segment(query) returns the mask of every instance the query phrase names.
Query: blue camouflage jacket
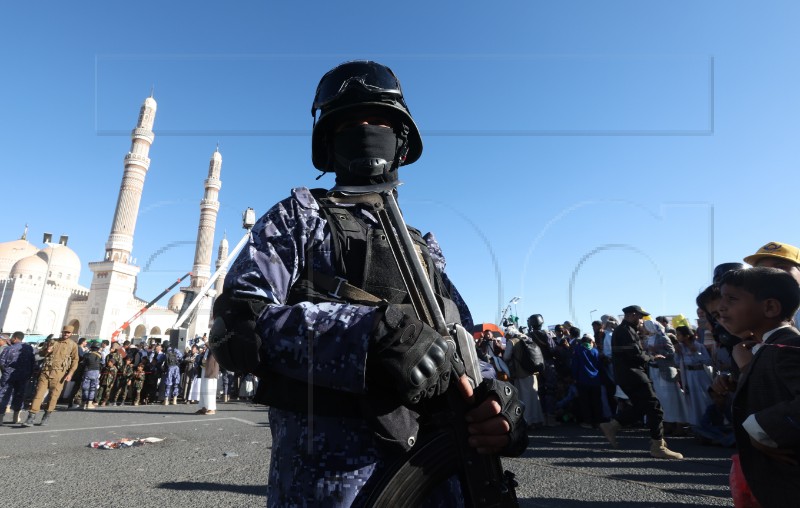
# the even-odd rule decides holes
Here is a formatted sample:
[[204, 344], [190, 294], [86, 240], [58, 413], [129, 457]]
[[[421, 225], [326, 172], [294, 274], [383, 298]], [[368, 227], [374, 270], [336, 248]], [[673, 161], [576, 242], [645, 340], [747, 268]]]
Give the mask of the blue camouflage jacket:
[[3, 381], [9, 380], [12, 381], [26, 380], [30, 378], [33, 372], [35, 365], [35, 354], [31, 345], [23, 342], [9, 345], [0, 355], [0, 369]]
[[[365, 376], [367, 354], [376, 308], [357, 304], [324, 302], [315, 304], [308, 302], [285, 305], [290, 289], [310, 262], [314, 271], [336, 276], [331, 244], [330, 229], [309, 189], [302, 187], [292, 190], [291, 196], [272, 207], [253, 227], [249, 241], [232, 266], [225, 279], [225, 290], [235, 297], [265, 299], [269, 304], [257, 319], [256, 330], [262, 340], [260, 358], [267, 371], [302, 382], [354, 395], [362, 395], [366, 393]], [[363, 415], [323, 416], [272, 408], [269, 415], [273, 444], [269, 478], [268, 506], [351, 506], [361, 488], [374, 472], [386, 466], [388, 459], [378, 436]], [[444, 281], [452, 288], [451, 296], [458, 307], [462, 322], [468, 329], [472, 324], [471, 316], [462, 298], [442, 272]], [[429, 234], [426, 238], [434, 264], [443, 271], [445, 263], [435, 239]], [[377, 220], [367, 211], [356, 205], [352, 211], [369, 224], [377, 226]], [[269, 390], [269, 377], [261, 380]], [[453, 505], [452, 497], [446, 504]]]

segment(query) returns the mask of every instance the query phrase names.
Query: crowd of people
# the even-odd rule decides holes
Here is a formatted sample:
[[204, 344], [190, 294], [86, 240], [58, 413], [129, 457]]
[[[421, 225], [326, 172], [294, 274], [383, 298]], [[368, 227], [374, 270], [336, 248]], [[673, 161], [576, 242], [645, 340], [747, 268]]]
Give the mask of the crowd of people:
[[800, 302], [800, 248], [771, 242], [743, 260], [753, 266], [730, 262], [718, 266], [713, 275], [713, 283], [696, 297], [698, 327], [693, 327], [684, 316], [654, 318], [638, 304], [625, 307], [621, 319], [609, 314], [592, 323], [592, 333], [583, 333], [568, 321], [544, 330], [542, 315], [530, 315], [527, 329], [505, 322], [505, 340], [485, 329], [475, 345], [489, 375], [513, 380], [525, 405], [525, 418], [532, 429], [572, 422], [589, 429], [596, 427], [615, 448], [619, 430], [638, 421], [647, 425], [652, 439], [650, 453], [657, 458], [683, 459], [683, 455], [667, 448], [664, 436], [693, 436], [703, 444], [737, 448], [732, 477], [742, 478], [748, 489], [734, 488], [734, 497], [755, 495], [747, 501], [737, 500], [737, 506], [789, 506], [796, 497], [788, 493], [799, 489], [800, 473], [800, 334], [796, 328]]
[[[38, 424], [46, 425], [59, 400], [64, 400], [68, 409], [77, 408], [87, 410], [109, 406], [164, 404], [191, 403], [201, 405], [195, 414], [212, 415], [216, 413], [216, 402], [252, 398], [258, 381], [253, 375], [243, 376], [219, 369], [206, 346], [205, 337], [198, 337], [184, 351], [155, 341], [135, 344], [127, 340], [121, 343], [104, 340], [72, 339], [72, 326], [64, 326], [59, 338], [49, 337], [35, 348], [24, 341], [24, 332], [15, 332], [9, 337], [0, 335], [0, 416], [10, 410], [12, 414], [9, 424], [35, 425], [37, 413], [44, 407], [45, 412]], [[22, 420], [20, 414], [25, 406], [29, 409], [27, 419]]]

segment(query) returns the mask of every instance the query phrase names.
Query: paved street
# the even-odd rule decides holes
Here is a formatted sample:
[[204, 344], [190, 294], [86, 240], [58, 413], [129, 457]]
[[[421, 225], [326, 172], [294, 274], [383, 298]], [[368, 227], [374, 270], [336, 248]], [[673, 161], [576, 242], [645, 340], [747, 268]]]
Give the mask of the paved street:
[[[3, 486], [3, 506], [44, 507], [175, 507], [191, 503], [191, 507], [263, 507], [270, 440], [265, 408], [238, 402], [219, 405], [217, 415], [206, 417], [191, 414], [198, 406], [133, 406], [100, 408], [94, 411], [60, 410], [53, 414], [52, 424], [44, 428], [0, 427], [0, 468], [6, 477], [20, 480]], [[650, 459], [646, 431], [639, 429], [621, 432], [619, 451], [608, 448], [599, 431], [570, 426], [536, 432], [531, 437], [531, 447], [521, 459], [505, 459], [504, 465], [516, 473], [520, 484], [518, 491], [521, 507], [552, 508], [663, 508], [697, 506], [732, 506], [727, 485], [730, 450], [698, 446], [689, 438], [671, 438], [669, 446], [689, 457], [681, 462]], [[159, 437], [165, 441], [127, 449], [103, 450], [89, 448], [90, 441], [130, 438]]]

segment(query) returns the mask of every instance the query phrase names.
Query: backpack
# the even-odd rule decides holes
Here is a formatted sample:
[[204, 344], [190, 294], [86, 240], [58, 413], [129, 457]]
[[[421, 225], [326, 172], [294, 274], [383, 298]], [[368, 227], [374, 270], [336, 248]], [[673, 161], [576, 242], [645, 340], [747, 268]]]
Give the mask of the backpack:
[[523, 337], [515, 342], [512, 352], [512, 356], [515, 360], [520, 371], [526, 376], [542, 372], [544, 369], [544, 359], [540, 348], [528, 337]]

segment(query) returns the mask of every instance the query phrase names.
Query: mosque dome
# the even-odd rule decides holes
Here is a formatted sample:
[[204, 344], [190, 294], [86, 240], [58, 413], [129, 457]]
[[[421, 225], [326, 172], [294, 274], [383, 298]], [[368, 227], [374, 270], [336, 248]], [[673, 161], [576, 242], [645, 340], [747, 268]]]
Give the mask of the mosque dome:
[[51, 267], [50, 268], [51, 274], [50, 279], [57, 281], [60, 285], [73, 286], [77, 284], [81, 269], [81, 263], [80, 259], [74, 251], [66, 246], [60, 245], [55, 247], [48, 247], [39, 252], [44, 252], [46, 257], [52, 255]]
[[16, 262], [13, 266], [10, 272], [10, 278], [18, 278], [40, 280], [47, 270], [47, 262], [44, 256], [40, 256], [38, 252]]
[[185, 299], [185, 293], [179, 291], [179, 292], [173, 295], [169, 300], [167, 306], [169, 310], [176, 312], [180, 312], [182, 306]]
[[15, 263], [24, 258], [35, 254], [39, 250], [27, 240], [21, 239], [17, 240], [0, 243], [0, 278], [5, 278], [9, 276], [11, 270]]
[[47, 270], [49, 261], [51, 274], [47, 277], [60, 285], [71, 287], [77, 285], [81, 267], [81, 263], [76, 253], [68, 247], [59, 245], [55, 247], [47, 247], [16, 262], [13, 266], [9, 275], [13, 278], [28, 278], [37, 279], [43, 276]]
[[144, 104], [145, 106], [153, 109], [157, 109], [157, 104], [154, 98], [153, 97], [149, 97], [145, 99]]

